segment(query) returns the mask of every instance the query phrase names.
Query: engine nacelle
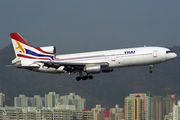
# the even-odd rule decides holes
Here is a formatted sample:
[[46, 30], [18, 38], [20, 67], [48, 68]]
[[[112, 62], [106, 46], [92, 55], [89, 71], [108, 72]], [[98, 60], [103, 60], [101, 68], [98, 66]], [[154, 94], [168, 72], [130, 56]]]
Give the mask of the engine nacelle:
[[90, 64], [86, 65], [84, 68], [84, 71], [90, 74], [94, 74], [102, 72], [101, 71], [101, 66], [96, 64], [94, 64], [88, 65]]
[[48, 46], [44, 47], [40, 47], [43, 51], [53, 54], [57, 53], [56, 52], [56, 47], [54, 46]]
[[112, 72], [114, 70], [112, 69], [105, 69], [101, 71], [104, 73]]

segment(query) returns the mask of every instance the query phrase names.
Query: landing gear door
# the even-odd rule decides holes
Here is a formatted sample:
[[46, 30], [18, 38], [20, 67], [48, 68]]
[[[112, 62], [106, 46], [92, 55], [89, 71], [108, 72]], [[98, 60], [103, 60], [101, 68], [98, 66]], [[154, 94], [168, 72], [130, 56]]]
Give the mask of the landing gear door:
[[119, 58], [118, 60], [116, 55], [110, 55], [109, 60], [109, 67], [116, 67], [120, 65], [120, 63]]

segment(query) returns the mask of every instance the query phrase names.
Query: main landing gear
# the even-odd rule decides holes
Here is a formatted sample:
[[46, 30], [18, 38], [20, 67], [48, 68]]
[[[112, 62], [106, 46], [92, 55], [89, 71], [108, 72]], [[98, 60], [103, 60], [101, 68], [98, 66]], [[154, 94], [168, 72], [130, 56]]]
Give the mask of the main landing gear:
[[93, 79], [93, 76], [92, 75], [88, 75], [87, 73], [87, 76], [83, 76], [81, 71], [80, 73], [79, 71], [80, 76], [76, 77], [76, 80], [79, 81], [82, 79], [83, 81], [88, 79], [92, 80], [90, 79]]
[[83, 80], [91, 79], [89, 80], [93, 79], [93, 76], [91, 75], [87, 76], [85, 76], [79, 77], [81, 76], [76, 77], [76, 80], [79, 81], [82, 79]]
[[151, 75], [153, 71], [152, 70], [153, 65], [150, 65], [149, 68], [150, 69], [149, 72]]

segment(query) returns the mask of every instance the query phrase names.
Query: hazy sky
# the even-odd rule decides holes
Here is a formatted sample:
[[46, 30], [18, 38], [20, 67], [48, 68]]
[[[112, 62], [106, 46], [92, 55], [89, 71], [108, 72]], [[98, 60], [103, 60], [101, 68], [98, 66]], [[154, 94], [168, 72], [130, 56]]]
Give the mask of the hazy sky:
[[47, 46], [52, 45], [56, 46], [58, 54], [67, 53], [89, 51], [121, 48], [141, 46], [175, 46], [180, 45], [180, 0], [0, 0], [0, 49], [2, 49], [11, 43], [9, 33], [14, 32], [19, 32], [28, 42], [37, 47], [42, 46]]

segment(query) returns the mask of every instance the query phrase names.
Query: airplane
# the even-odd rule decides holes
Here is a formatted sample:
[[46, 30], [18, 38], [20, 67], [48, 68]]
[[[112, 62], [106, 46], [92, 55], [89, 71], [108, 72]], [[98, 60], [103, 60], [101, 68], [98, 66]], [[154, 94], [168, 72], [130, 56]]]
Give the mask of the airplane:
[[[149, 73], [152, 73], [152, 69], [153, 65], [168, 61], [176, 58], [177, 54], [173, 52], [169, 49], [164, 47], [149, 47], [143, 46], [145, 47], [140, 47], [121, 49], [109, 50], [89, 52], [77, 53], [72, 54], [56, 55], [56, 49], [54, 46], [38, 47], [34, 47], [29, 44], [19, 33], [10, 33], [11, 40], [12, 42], [16, 57], [12, 62], [11, 66], [25, 69], [38, 72], [51, 73], [55, 73], [59, 74], [64, 73], [69, 73], [69, 74], [78, 72], [80, 74], [76, 78], [77, 81], [91, 79], [89, 80], [93, 79], [93, 74], [112, 72], [115, 68], [131, 67], [138, 66], [149, 66]], [[83, 73], [87, 73], [84, 76]]]

